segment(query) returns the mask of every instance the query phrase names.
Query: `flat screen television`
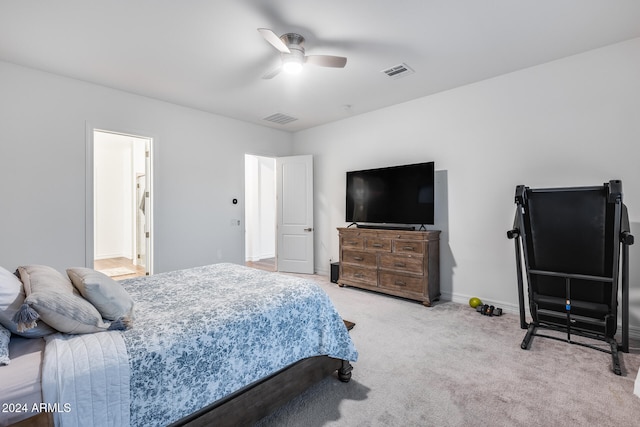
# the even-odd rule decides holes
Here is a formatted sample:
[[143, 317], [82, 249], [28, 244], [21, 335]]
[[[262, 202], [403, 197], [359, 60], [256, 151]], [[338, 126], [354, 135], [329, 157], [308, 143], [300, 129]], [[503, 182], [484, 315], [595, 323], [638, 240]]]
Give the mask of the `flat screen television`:
[[392, 224], [434, 224], [434, 162], [422, 163], [346, 172], [346, 221], [353, 223]]

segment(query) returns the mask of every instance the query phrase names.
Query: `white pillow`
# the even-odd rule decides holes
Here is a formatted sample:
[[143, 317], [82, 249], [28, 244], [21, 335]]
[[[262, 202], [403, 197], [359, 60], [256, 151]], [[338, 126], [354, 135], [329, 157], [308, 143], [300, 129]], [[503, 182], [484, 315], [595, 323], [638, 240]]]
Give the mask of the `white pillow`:
[[101, 314], [103, 318], [110, 320], [127, 319], [132, 319], [134, 302], [121, 284], [108, 276], [98, 271], [88, 268], [77, 267], [68, 269], [66, 271], [73, 284], [83, 297], [94, 305]]
[[25, 302], [13, 319], [18, 325], [18, 329], [22, 328], [29, 329], [37, 319], [41, 319], [49, 325], [62, 333], [78, 334], [126, 328], [122, 322], [105, 323], [95, 307], [81, 296], [67, 277], [51, 267], [40, 265], [29, 265], [17, 268], [26, 293]]
[[37, 326], [23, 332], [18, 332], [17, 324], [12, 320], [24, 302], [25, 296], [23, 285], [19, 278], [0, 266], [0, 324], [13, 333], [28, 338], [36, 338], [45, 336], [57, 332], [43, 322], [39, 322]]
[[11, 334], [12, 333], [1, 325], [0, 324], [0, 365], [7, 365], [10, 363], [9, 354], [9, 345]]

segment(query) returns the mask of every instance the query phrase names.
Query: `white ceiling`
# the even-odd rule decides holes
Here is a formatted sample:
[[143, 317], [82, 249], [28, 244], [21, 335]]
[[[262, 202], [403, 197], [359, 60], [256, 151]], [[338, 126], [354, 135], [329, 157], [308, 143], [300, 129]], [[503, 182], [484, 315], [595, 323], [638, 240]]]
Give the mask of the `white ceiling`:
[[[640, 0], [394, 0], [99, 0], [0, 0], [0, 59], [66, 76], [246, 121], [291, 131], [296, 131], [424, 96], [640, 36]], [[268, 81], [260, 77], [278, 63], [280, 54], [257, 33], [259, 27], [270, 28], [276, 33], [296, 32], [306, 37], [306, 53], [345, 56], [349, 59], [344, 69], [322, 68], [308, 64], [299, 76], [281, 74]], [[393, 80], [380, 71], [405, 62], [416, 73]], [[262, 120], [275, 113], [282, 113], [299, 119], [283, 126]]]

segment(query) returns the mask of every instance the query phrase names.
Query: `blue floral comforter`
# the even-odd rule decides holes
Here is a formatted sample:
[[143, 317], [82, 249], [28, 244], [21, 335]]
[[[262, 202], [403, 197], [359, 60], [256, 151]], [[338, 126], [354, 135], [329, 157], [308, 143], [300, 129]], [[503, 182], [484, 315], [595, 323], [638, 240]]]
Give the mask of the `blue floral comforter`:
[[129, 354], [132, 426], [167, 425], [255, 381], [307, 357], [322, 355], [353, 361], [357, 360], [357, 353], [341, 318], [326, 294], [318, 285], [305, 279], [261, 271], [233, 264], [216, 264], [127, 280], [121, 282], [136, 303], [134, 328], [122, 333]]

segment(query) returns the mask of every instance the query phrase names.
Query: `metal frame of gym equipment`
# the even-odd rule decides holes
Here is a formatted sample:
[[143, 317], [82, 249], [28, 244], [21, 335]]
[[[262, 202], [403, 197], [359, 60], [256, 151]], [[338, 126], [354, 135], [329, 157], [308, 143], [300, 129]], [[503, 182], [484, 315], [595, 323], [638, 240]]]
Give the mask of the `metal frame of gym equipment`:
[[[612, 180], [602, 186], [586, 187], [533, 189], [520, 185], [516, 187], [515, 202], [517, 206], [513, 229], [507, 232], [507, 237], [515, 242], [518, 289], [521, 329], [528, 329], [520, 347], [527, 350], [534, 336], [540, 336], [583, 346], [611, 354], [614, 374], [621, 375], [619, 351], [628, 352], [629, 258], [627, 248], [635, 242], [631, 234], [626, 206], [622, 202], [622, 184], [620, 180]], [[603, 341], [609, 344], [610, 350], [585, 343], [572, 340], [572, 334]], [[618, 316], [618, 282], [621, 274], [621, 344], [615, 340]], [[527, 272], [529, 311], [532, 319], [531, 323], [526, 323], [524, 294], [523, 263]], [[537, 333], [539, 327], [567, 333], [565, 338]]]

